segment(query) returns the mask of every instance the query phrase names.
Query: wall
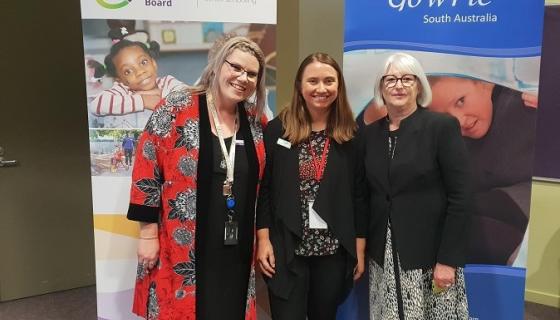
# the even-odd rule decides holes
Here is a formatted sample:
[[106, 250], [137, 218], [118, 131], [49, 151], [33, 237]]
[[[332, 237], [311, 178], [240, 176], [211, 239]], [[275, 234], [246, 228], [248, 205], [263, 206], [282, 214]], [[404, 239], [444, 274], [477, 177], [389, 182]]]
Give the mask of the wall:
[[317, 51], [328, 53], [342, 66], [343, 44], [343, 37], [344, 1], [334, 0], [308, 0], [304, 1], [290, 0], [280, 0], [278, 4], [277, 37], [278, 66], [277, 81], [277, 90], [278, 94], [277, 103], [278, 110], [290, 102], [292, 94], [294, 78], [300, 62], [308, 55]]
[[532, 196], [531, 215], [529, 227], [529, 243], [527, 269], [526, 292], [526, 300], [551, 306], [560, 307], [560, 196], [560, 184], [545, 182], [534, 182]]
[[90, 184], [87, 121], [85, 110], [84, 67], [79, 3], [75, 1], [53, 1], [30, 0], [26, 1], [2, 1], [0, 11], [3, 35], [0, 64], [2, 72], [2, 94], [0, 98], [0, 143], [6, 150], [6, 160], [19, 160], [19, 166], [0, 169], [0, 301], [10, 300], [95, 284], [91, 195]]

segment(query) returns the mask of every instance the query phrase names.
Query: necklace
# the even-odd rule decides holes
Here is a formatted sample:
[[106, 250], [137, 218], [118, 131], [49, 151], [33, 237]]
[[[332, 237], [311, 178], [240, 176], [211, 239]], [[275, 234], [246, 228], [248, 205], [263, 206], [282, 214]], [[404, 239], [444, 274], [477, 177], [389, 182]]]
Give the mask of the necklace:
[[389, 153], [390, 159], [393, 159], [394, 157], [397, 144], [397, 140], [398, 138], [395, 134], [392, 138], [389, 134], [388, 141], [389, 149]]

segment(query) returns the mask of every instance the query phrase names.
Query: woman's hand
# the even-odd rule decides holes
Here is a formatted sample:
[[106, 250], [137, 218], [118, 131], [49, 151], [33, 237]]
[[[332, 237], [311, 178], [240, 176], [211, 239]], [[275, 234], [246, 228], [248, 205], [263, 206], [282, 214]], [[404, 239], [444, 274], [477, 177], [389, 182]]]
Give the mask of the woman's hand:
[[137, 253], [139, 263], [151, 270], [154, 266], [155, 267], [158, 260], [159, 254], [159, 250], [158, 227], [157, 223], [140, 223], [140, 233], [138, 246]]
[[258, 242], [257, 243], [257, 260], [262, 273], [270, 278], [275, 274], [275, 259], [272, 245], [269, 238], [269, 229], [261, 229], [257, 231]]
[[137, 253], [139, 263], [145, 266], [150, 270], [155, 267], [158, 259], [159, 253], [159, 240], [157, 237], [152, 239], [144, 239], [140, 238], [139, 241]]
[[361, 277], [365, 270], [365, 252], [366, 242], [365, 238], [357, 238], [356, 241], [357, 259], [357, 263], [354, 269], [354, 278], [353, 276], [354, 281], [358, 280]]
[[436, 263], [434, 270], [433, 276], [434, 282], [436, 286], [443, 289], [447, 289], [455, 284], [455, 280], [456, 268], [444, 264]]

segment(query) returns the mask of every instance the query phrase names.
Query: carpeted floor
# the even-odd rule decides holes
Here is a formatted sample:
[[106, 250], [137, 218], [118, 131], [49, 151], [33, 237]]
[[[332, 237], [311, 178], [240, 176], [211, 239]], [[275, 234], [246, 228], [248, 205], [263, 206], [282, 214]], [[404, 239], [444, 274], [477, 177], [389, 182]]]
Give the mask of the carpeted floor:
[[97, 320], [96, 301], [96, 295], [95, 286], [86, 287], [22, 299], [4, 302], [0, 303], [0, 320]]
[[560, 319], [560, 309], [555, 308], [539, 304], [526, 302], [525, 305], [525, 320], [549, 320]]
[[[93, 286], [28, 298], [0, 303], [0, 320], [97, 320], [96, 313], [96, 298], [95, 287]], [[526, 303], [526, 307], [525, 320], [549, 320], [560, 319], [560, 309], [532, 303]]]

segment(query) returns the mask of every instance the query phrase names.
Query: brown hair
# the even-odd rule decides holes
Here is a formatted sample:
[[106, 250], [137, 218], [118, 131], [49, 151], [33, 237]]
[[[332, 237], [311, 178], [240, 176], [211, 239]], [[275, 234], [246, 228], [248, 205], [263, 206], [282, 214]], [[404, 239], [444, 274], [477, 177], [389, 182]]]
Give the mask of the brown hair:
[[285, 132], [283, 137], [287, 139], [293, 144], [297, 144], [307, 139], [310, 135], [312, 130], [311, 125], [312, 120], [304, 99], [301, 93], [302, 78], [305, 68], [313, 62], [317, 62], [329, 65], [335, 69], [337, 73], [338, 87], [338, 94], [330, 110], [329, 116], [327, 121], [326, 134], [338, 143], [349, 141], [354, 135], [356, 129], [356, 125], [347, 97], [344, 80], [341, 69], [336, 61], [326, 53], [317, 52], [306, 57], [301, 63], [297, 72], [294, 84], [292, 99], [291, 103], [280, 112], [279, 117], [282, 121]]

